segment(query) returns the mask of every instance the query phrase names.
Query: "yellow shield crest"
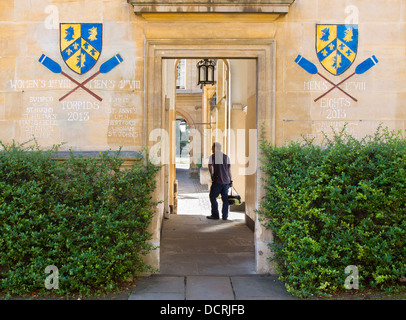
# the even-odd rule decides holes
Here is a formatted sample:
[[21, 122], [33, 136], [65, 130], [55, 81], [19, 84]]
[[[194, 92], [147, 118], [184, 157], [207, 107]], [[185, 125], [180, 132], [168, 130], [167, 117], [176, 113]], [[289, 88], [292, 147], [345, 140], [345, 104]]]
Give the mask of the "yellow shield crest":
[[325, 24], [316, 26], [316, 50], [319, 61], [327, 71], [336, 76], [340, 75], [346, 71], [352, 64], [355, 60], [358, 48], [358, 25], [327, 25]]
[[96, 63], [101, 54], [102, 46], [102, 24], [98, 23], [60, 23], [60, 49], [63, 60], [71, 70], [79, 74], [83, 74], [90, 70]]

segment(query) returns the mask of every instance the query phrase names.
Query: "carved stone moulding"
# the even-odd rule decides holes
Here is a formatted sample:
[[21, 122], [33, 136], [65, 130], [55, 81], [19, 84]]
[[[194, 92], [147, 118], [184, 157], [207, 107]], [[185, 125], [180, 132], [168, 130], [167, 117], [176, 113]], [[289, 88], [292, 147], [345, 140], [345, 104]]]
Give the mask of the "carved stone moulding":
[[163, 0], [127, 0], [134, 8], [134, 12], [139, 13], [210, 13], [287, 13], [290, 6], [295, 0], [171, 0], [167, 1]]

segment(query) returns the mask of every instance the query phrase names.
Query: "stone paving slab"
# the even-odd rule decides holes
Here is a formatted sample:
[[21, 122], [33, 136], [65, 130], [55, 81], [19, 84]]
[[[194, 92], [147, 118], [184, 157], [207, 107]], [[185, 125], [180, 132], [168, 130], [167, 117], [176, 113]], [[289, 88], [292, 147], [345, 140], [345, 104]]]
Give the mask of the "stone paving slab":
[[295, 299], [292, 295], [287, 292], [283, 284], [274, 276], [261, 276], [255, 275], [233, 276], [167, 276], [153, 275], [136, 281], [136, 286], [130, 295], [129, 300], [291, 300]]
[[230, 281], [229, 277], [220, 277], [198, 276], [188, 276], [186, 282], [186, 300], [234, 300], [234, 295]]
[[231, 281], [233, 288], [235, 294], [236, 300], [281, 300], [294, 299], [287, 291], [283, 283], [278, 280], [276, 276], [266, 276], [250, 277], [239, 276], [235, 277], [231, 277]]
[[137, 281], [136, 286], [129, 297], [129, 300], [185, 300], [185, 277], [174, 277], [172, 276], [168, 277], [162, 276], [164, 277], [148, 277]]

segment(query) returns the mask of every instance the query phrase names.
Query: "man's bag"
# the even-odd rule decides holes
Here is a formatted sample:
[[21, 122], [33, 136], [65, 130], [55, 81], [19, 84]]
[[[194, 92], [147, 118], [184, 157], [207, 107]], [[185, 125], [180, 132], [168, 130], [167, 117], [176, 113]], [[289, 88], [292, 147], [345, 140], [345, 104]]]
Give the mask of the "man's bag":
[[[228, 196], [229, 205], [241, 205], [241, 198], [238, 194], [234, 188], [235, 187], [231, 187], [230, 190], [230, 194]], [[233, 188], [235, 192], [234, 196], [233, 194]]]

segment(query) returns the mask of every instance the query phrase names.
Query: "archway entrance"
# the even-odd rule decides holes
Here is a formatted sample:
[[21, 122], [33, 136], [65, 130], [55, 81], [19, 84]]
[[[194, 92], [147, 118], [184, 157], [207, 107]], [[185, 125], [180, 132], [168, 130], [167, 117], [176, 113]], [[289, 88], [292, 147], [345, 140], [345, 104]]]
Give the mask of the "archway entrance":
[[[197, 85], [198, 72], [196, 66], [198, 59], [163, 59], [163, 86], [167, 102], [175, 115], [175, 123], [171, 126], [173, 131], [170, 135], [173, 141], [168, 144], [174, 146], [175, 170], [170, 172], [169, 181], [174, 183], [173, 203], [174, 208], [171, 215], [163, 223], [160, 251], [161, 273], [167, 275], [235, 275], [255, 273], [254, 236], [254, 229], [247, 226], [246, 221], [252, 220], [245, 212], [245, 186], [249, 180], [245, 173], [246, 164], [245, 136], [249, 128], [255, 129], [256, 99], [256, 61], [252, 59], [226, 60], [219, 58], [216, 62], [215, 83], [204, 87]], [[211, 214], [211, 205], [209, 199], [210, 180], [207, 169], [207, 158], [211, 153], [210, 147], [213, 142], [220, 142], [224, 152], [232, 158], [233, 190], [234, 195], [239, 191], [243, 204], [229, 206], [228, 220], [211, 221], [205, 218]], [[219, 196], [218, 203], [221, 211], [222, 203]]]
[[[268, 249], [268, 243], [273, 240], [271, 234], [263, 228], [259, 222], [255, 211], [262, 196], [261, 175], [258, 169], [258, 133], [256, 129], [264, 124], [265, 133], [270, 140], [274, 140], [274, 106], [273, 77], [274, 63], [273, 59], [274, 45], [273, 41], [252, 40], [248, 41], [236, 40], [222, 41], [200, 40], [195, 41], [163, 40], [151, 40], [146, 42], [146, 112], [148, 116], [146, 120], [146, 137], [159, 126], [169, 133], [168, 149], [162, 153], [173, 156], [174, 149], [171, 144], [174, 140], [171, 131], [172, 125], [176, 110], [171, 103], [171, 93], [166, 91], [164, 86], [165, 64], [169, 59], [188, 59], [213, 58], [238, 62], [251, 60], [255, 66], [255, 80], [253, 104], [255, 105], [255, 112], [248, 114], [253, 115], [253, 127], [243, 128], [244, 134], [240, 132], [238, 138], [229, 131], [227, 137], [222, 136], [223, 142], [229, 152], [236, 152], [234, 141], [245, 141], [244, 153], [239, 154], [250, 159], [245, 164], [245, 172], [251, 170], [249, 174], [245, 174], [245, 216], [254, 231], [254, 270], [258, 273], [274, 272], [267, 259], [271, 254]], [[172, 186], [172, 182], [176, 173], [171, 163], [166, 163], [158, 182], [157, 196], [165, 201], [162, 208], [164, 212], [171, 212], [166, 208], [170, 206], [171, 192], [176, 193], [176, 187]], [[239, 101], [228, 101], [230, 111], [233, 103], [243, 113], [245, 105]], [[211, 144], [212, 140], [203, 138], [202, 158], [205, 159], [205, 153], [209, 148], [204, 148], [205, 143]], [[243, 72], [239, 80], [243, 79], [252, 84]], [[154, 141], [144, 141], [147, 146], [154, 146]], [[203, 123], [212, 122], [210, 118], [202, 119]], [[158, 227], [162, 225], [158, 216], [156, 222]], [[160, 237], [157, 245], [162, 245]], [[171, 215], [166, 214], [170, 221]], [[211, 138], [214, 132], [210, 132]], [[184, 237], [182, 241], [188, 241]]]

